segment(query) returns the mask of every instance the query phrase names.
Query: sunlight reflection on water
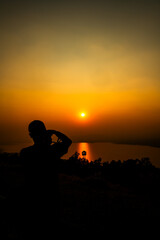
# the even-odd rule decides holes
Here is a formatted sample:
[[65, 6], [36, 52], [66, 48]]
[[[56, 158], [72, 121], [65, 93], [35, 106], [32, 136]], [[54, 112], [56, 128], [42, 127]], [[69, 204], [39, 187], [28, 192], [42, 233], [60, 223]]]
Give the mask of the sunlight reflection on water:
[[89, 143], [83, 142], [82, 142], [78, 144], [78, 147], [77, 150], [79, 154], [80, 152], [80, 156], [81, 158], [85, 156], [82, 155], [83, 150], [84, 151], [86, 152], [86, 154], [85, 158], [89, 160], [90, 162], [93, 158], [93, 156], [92, 156]]

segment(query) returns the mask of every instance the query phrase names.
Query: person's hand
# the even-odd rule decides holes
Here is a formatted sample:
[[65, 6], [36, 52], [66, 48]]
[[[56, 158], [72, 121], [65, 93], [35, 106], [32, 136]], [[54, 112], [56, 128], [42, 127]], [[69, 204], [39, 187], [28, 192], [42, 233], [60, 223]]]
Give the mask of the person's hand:
[[57, 142], [62, 142], [69, 146], [72, 144], [72, 140], [70, 139], [64, 134], [58, 131], [54, 130], [47, 130], [50, 135], [54, 135], [52, 134], [56, 135], [58, 139]]
[[53, 135], [53, 134], [57, 136], [58, 131], [54, 130], [47, 130], [48, 134]]

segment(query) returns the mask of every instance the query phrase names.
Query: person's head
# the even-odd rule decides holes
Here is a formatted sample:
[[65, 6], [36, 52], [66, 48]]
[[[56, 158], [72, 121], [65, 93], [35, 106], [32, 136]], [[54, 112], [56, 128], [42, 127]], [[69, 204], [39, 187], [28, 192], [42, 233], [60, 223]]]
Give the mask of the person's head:
[[51, 136], [49, 137], [45, 126], [43, 122], [39, 120], [35, 120], [31, 122], [28, 127], [29, 133], [29, 134], [33, 140], [35, 144], [39, 144], [43, 145], [46, 144], [50, 144], [51, 142]]

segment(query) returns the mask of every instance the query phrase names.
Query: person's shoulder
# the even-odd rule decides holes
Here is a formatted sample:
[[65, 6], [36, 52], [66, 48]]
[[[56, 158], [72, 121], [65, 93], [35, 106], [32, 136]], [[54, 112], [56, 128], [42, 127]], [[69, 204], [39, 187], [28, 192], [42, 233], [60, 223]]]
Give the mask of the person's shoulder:
[[61, 142], [57, 142], [50, 146], [51, 149], [55, 150], [61, 148], [65, 146], [65, 144]]
[[24, 156], [29, 154], [29, 153], [33, 152], [34, 146], [31, 146], [21, 149], [20, 154], [20, 156]]
[[57, 155], [63, 155], [68, 152], [68, 150], [69, 146], [66, 144], [62, 142], [60, 142], [53, 144], [51, 147], [51, 151], [53, 152]]

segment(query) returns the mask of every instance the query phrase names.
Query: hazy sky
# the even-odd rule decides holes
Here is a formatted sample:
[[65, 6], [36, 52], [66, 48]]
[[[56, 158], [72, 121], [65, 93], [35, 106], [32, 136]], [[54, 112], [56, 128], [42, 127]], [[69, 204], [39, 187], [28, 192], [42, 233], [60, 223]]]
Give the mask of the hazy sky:
[[[62, 131], [71, 137], [75, 141], [103, 141], [160, 143], [160, 23], [160, 2], [155, 0], [149, 1], [125, 1], [121, 0], [103, 1], [64, 1], [38, 0], [34, 1], [0, 0], [0, 107], [1, 111], [0, 126], [0, 144], [11, 144], [28, 141], [27, 125], [31, 120], [38, 119], [44, 121], [47, 127]], [[82, 111], [87, 115], [83, 118], [79, 117]]]

